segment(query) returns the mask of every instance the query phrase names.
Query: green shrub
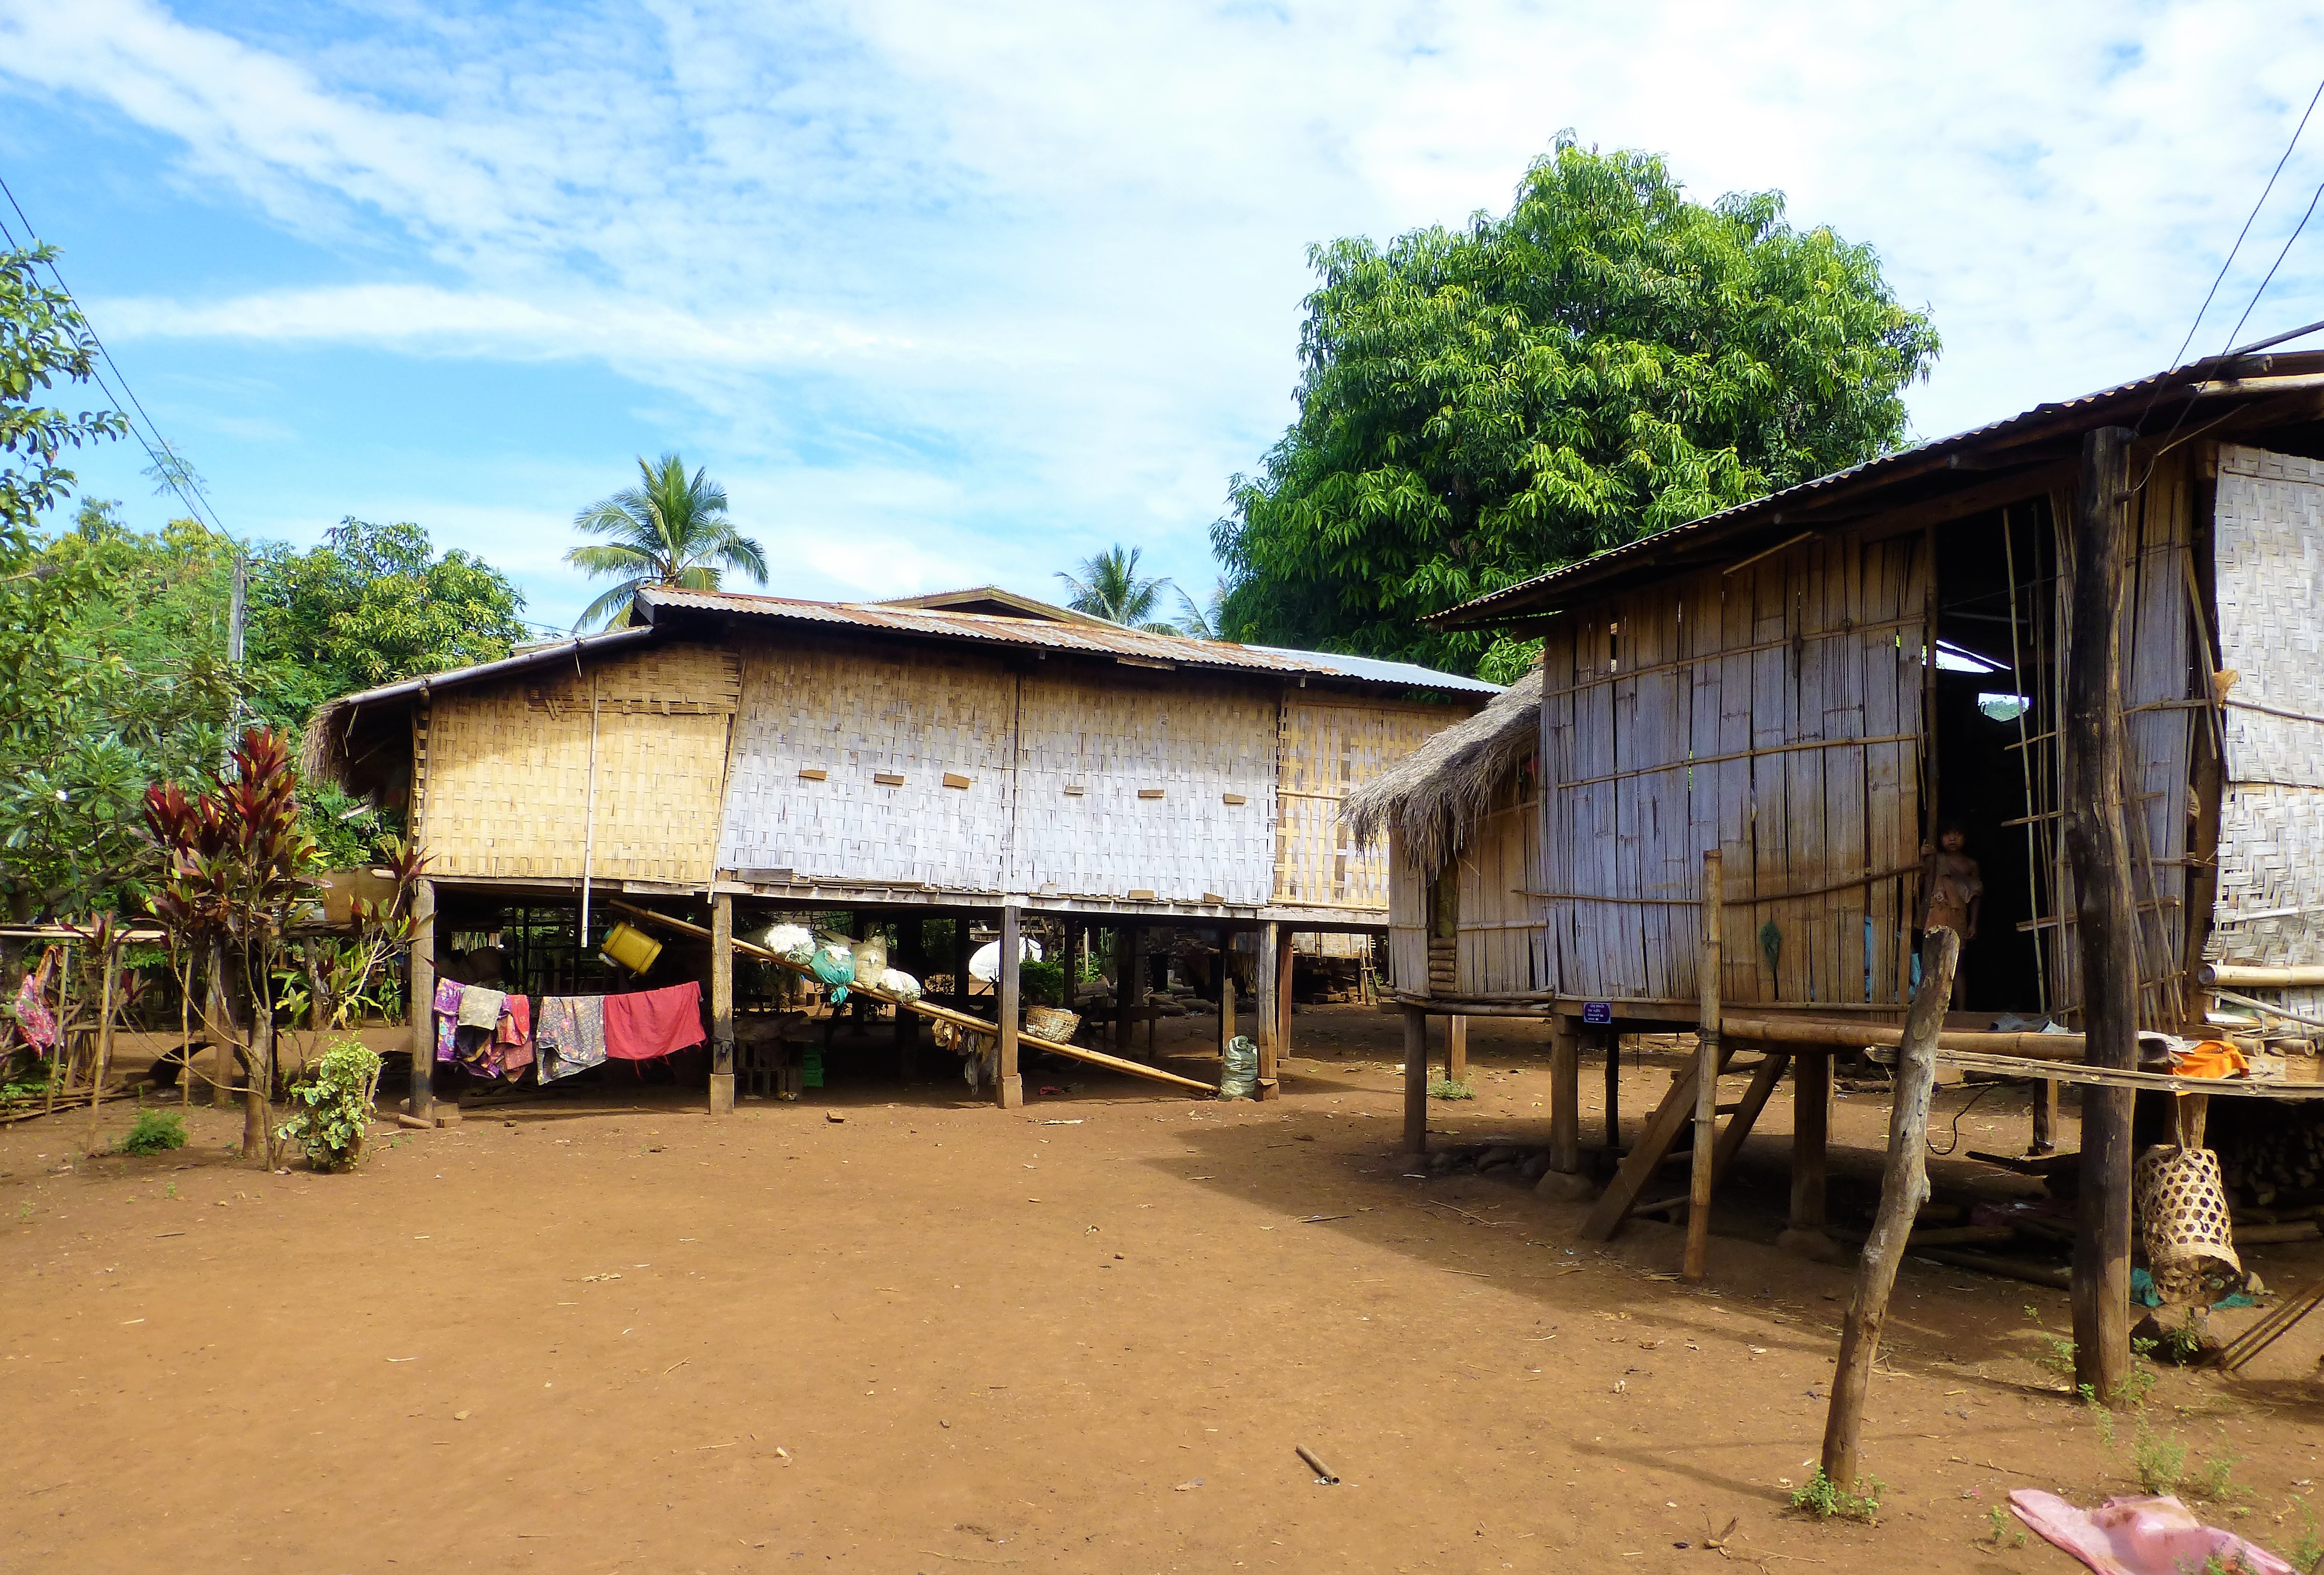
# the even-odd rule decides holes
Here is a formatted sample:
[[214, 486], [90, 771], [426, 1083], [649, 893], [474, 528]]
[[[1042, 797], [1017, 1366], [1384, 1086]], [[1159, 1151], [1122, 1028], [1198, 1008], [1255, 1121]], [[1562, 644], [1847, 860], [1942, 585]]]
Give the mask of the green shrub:
[[1462, 1101], [1474, 1099], [1474, 1092], [1471, 1084], [1439, 1077], [1433, 1080], [1429, 1090], [1430, 1097], [1441, 1101]]
[[1028, 960], [1020, 963], [1019, 973], [1021, 999], [1026, 1005], [1065, 1006], [1065, 966], [1062, 962]]
[[1859, 1478], [1853, 1493], [1829, 1480], [1820, 1464], [1808, 1482], [1792, 1494], [1792, 1507], [1824, 1519], [1849, 1518], [1871, 1523], [1877, 1516], [1886, 1485], [1876, 1478]]
[[380, 1056], [358, 1041], [348, 1039], [331, 1045], [313, 1064], [306, 1079], [287, 1091], [297, 1113], [277, 1131], [279, 1139], [300, 1143], [311, 1165], [319, 1172], [349, 1169], [360, 1161], [372, 1114], [373, 1099], [381, 1067]]
[[119, 1151], [133, 1155], [151, 1155], [184, 1147], [189, 1138], [179, 1112], [152, 1109], [139, 1110], [131, 1128], [119, 1144]]

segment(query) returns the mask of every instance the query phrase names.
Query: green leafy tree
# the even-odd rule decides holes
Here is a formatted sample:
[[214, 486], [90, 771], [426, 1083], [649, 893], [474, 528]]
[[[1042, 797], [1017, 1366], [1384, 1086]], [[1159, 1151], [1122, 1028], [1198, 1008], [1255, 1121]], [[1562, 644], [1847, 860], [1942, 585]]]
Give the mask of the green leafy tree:
[[1508, 215], [1407, 234], [1383, 249], [1356, 238], [1311, 251], [1320, 284], [1305, 303], [1298, 417], [1255, 476], [1237, 477], [1213, 542], [1230, 576], [1224, 631], [1234, 638], [1408, 659], [1508, 679], [1521, 672], [1535, 649], [1427, 629], [1419, 619], [1566, 562], [1894, 449], [1907, 432], [1902, 390], [1929, 370], [1940, 344], [1925, 316], [1899, 306], [1871, 249], [1787, 224], [1780, 193], [1734, 194], [1709, 206], [1688, 199], [1658, 157], [1581, 149], [1566, 135], [1528, 170]]
[[1058, 571], [1056, 576], [1071, 592], [1067, 605], [1074, 610], [1129, 627], [1161, 633], [1177, 632], [1176, 625], [1155, 617], [1163, 592], [1176, 588], [1167, 577], [1139, 575], [1140, 548], [1127, 548], [1118, 545], [1082, 561], [1074, 571]]
[[763, 585], [769, 575], [762, 550], [756, 541], [742, 535], [728, 517], [727, 493], [698, 468], [689, 476], [679, 456], [671, 452], [654, 464], [639, 457], [640, 483], [580, 510], [574, 521], [576, 531], [606, 539], [606, 545], [582, 545], [567, 551], [567, 560], [593, 577], [622, 576], [620, 583], [595, 598], [574, 626], [609, 625], [627, 612], [639, 588], [646, 584], [706, 591], [719, 589], [724, 570], [739, 571]]
[[[108, 410], [74, 413], [34, 402], [51, 390], [60, 377], [73, 384], [95, 379], [95, 340], [67, 292], [41, 283], [38, 269], [54, 259], [52, 247], [0, 250], [0, 530], [7, 531], [6, 546], [22, 552], [35, 516], [55, 505], [77, 481], [73, 472], [60, 463], [64, 450], [124, 436], [129, 430], [124, 416]], [[17, 566], [0, 562], [0, 572], [13, 572]]]

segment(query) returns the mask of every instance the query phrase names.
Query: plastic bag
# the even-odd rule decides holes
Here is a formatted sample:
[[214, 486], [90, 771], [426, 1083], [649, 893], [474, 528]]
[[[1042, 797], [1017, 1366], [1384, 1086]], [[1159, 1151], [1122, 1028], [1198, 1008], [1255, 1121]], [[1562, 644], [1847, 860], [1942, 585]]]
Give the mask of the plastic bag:
[[909, 1001], [918, 999], [923, 992], [919, 981], [911, 975], [893, 968], [888, 968], [882, 972], [878, 980], [879, 988], [902, 1000]]
[[764, 948], [796, 962], [805, 963], [810, 960], [814, 950], [813, 935], [806, 927], [793, 923], [778, 923], [768, 927], [759, 942]]
[[868, 983], [878, 981], [888, 967], [888, 947], [884, 938], [873, 936], [853, 942], [850, 948], [858, 979]]
[[854, 962], [849, 948], [837, 943], [827, 943], [815, 952], [809, 966], [816, 978], [831, 988], [830, 999], [834, 1005], [844, 1003], [849, 995], [846, 987], [855, 980]]
[[1223, 1053], [1223, 1070], [1220, 1091], [1221, 1099], [1250, 1099], [1255, 1097], [1258, 1071], [1258, 1055], [1255, 1045], [1248, 1036], [1238, 1036], [1230, 1041]]

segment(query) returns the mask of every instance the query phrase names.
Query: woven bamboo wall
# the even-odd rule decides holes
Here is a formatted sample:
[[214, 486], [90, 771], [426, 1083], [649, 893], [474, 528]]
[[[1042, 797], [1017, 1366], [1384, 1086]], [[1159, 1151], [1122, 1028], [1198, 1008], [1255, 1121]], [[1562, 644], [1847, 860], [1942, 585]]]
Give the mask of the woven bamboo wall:
[[[1545, 642], [1542, 895], [1548, 920], [1537, 972], [1563, 992], [1594, 999], [1687, 999], [1694, 995], [1702, 852], [1719, 846], [1726, 870], [1723, 996], [1731, 1002], [1899, 1002], [1905, 994], [1917, 858], [1928, 565], [1917, 535], [1873, 543], [1843, 535], [1804, 542], [1733, 572], [1705, 571], [1625, 594], [1558, 621]], [[1771, 970], [1760, 937], [1768, 925], [1777, 944]]]
[[1100, 677], [1065, 670], [1030, 674], [1022, 682], [1012, 878], [1017, 889], [1070, 896], [1124, 897], [1139, 891], [1160, 900], [1258, 904], [1268, 899], [1276, 813], [1277, 701], [1249, 687], [1126, 668]]
[[990, 658], [849, 648], [761, 648], [745, 654], [742, 686], [742, 709], [717, 860], [722, 869], [791, 869], [799, 878], [871, 883], [908, 883], [979, 891], [1003, 890], [1008, 870], [1018, 679]]
[[[2237, 675], [2227, 694], [2223, 721], [2227, 783], [2221, 806], [2218, 891], [2208, 956], [2274, 965], [2324, 963], [2324, 462], [2225, 446], [2219, 455], [2216, 511], [2217, 604], [2223, 668]], [[2313, 1012], [2324, 992], [2292, 992], [2301, 999], [2290, 1009]]]
[[1282, 708], [1273, 898], [1277, 904], [1386, 910], [1389, 902], [1386, 850], [1355, 845], [1340, 820], [1339, 805], [1348, 793], [1405, 758], [1433, 734], [1467, 713], [1450, 706], [1388, 706], [1302, 698], [1287, 701]]
[[[2193, 728], [2202, 703], [2202, 668], [2209, 665], [2194, 643], [2190, 545], [2193, 524], [2191, 455], [2184, 447], [2158, 459], [2133, 506], [2134, 531], [2119, 629], [2124, 734], [2126, 821], [2138, 923], [2139, 1014], [2142, 1026], [2175, 1031], [2183, 1019], [2186, 871]], [[2054, 843], [2051, 910], [2040, 916], [2052, 1012], [2078, 1013], [2080, 1002], [2080, 958], [2074, 885], [2061, 835]], [[2062, 496], [2052, 507], [2060, 530], [2056, 621], [2064, 650], [2071, 648], [2073, 500]], [[2051, 726], [2057, 781], [2064, 780], [2063, 731]], [[2063, 683], [2063, 663], [2058, 664], [2054, 681]]]
[[1428, 911], [1429, 891], [1416, 863], [1404, 852], [1400, 834], [1391, 828], [1387, 843], [1390, 871], [1388, 962], [1391, 980], [1397, 990], [1423, 996], [1431, 993], [1428, 976]]
[[416, 824], [418, 839], [438, 875], [578, 879], [583, 872], [591, 755], [591, 686], [596, 689], [595, 840], [590, 871], [597, 878], [704, 883], [709, 880], [717, 840], [730, 725], [738, 703], [738, 669], [732, 655], [699, 646], [672, 646], [592, 664], [586, 671], [453, 691], [434, 698], [423, 724]]
[[1552, 988], [1545, 973], [1547, 914], [1534, 892], [1544, 889], [1540, 856], [1542, 806], [1526, 783], [1514, 777], [1497, 788], [1492, 806], [1474, 828], [1458, 858], [1458, 906], [1455, 961], [1457, 988], [1463, 996], [1525, 995]]

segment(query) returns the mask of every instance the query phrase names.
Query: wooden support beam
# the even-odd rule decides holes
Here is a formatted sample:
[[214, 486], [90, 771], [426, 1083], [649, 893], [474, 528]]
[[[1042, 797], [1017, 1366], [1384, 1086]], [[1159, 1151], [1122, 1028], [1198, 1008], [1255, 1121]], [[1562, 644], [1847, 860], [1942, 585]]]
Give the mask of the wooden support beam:
[[1580, 1124], [1579, 1096], [1580, 1032], [1571, 1018], [1557, 1017], [1551, 1019], [1551, 1045], [1550, 1147], [1548, 1166], [1536, 1184], [1536, 1192], [1545, 1196], [1570, 1202], [1586, 1201], [1594, 1190], [1583, 1172]]
[[1896, 1274], [1916, 1215], [1930, 1195], [1925, 1169], [1925, 1137], [1935, 1073], [1935, 1040], [1950, 992], [1960, 948], [1958, 935], [1942, 927], [1930, 931], [1923, 946], [1922, 976], [1900, 1047], [1881, 1200], [1860, 1266], [1856, 1293], [1845, 1318], [1831, 1389], [1821, 1463], [1826, 1479], [1846, 1492], [1855, 1492], [1861, 1478], [1860, 1442], [1864, 1405]]
[[1290, 1055], [1292, 1045], [1293, 996], [1296, 955], [1293, 933], [1287, 926], [1283, 927], [1282, 943], [1278, 956], [1278, 972], [1276, 994], [1277, 1008], [1277, 1030], [1276, 1039], [1276, 1056], [1278, 1064]]
[[713, 1117], [732, 1113], [734, 1102], [734, 999], [733, 897], [720, 892], [712, 899], [711, 974], [711, 1039], [712, 1059], [708, 1090], [708, 1111]]
[[1277, 956], [1287, 939], [1279, 922], [1267, 921], [1259, 929], [1259, 950], [1255, 970], [1256, 1002], [1255, 1009], [1259, 1082], [1257, 1096], [1262, 1100], [1279, 1097], [1279, 1039], [1281, 1015], [1281, 977]]
[[[1727, 1125], [1719, 1134], [1711, 1175], [1714, 1188], [1722, 1182], [1779, 1083], [1790, 1059], [1781, 1052], [1766, 1051]], [[1735, 1046], [1728, 1046], [1727, 1056], [1731, 1064]]]
[[1842, 1254], [1826, 1232], [1829, 1130], [1833, 1082], [1831, 1057], [1827, 1054], [1801, 1054], [1794, 1062], [1794, 1106], [1791, 1202], [1788, 1228], [1778, 1235], [1778, 1247], [1820, 1261], [1834, 1261]]
[[[925, 981], [927, 967], [925, 915], [909, 915], [896, 919], [898, 943], [891, 964], [918, 980]], [[894, 1016], [894, 1036], [898, 1053], [899, 1078], [908, 1082], [918, 1081], [919, 1016], [899, 1009]], [[1072, 954], [1069, 947], [1067, 979], [1072, 980]]]
[[[2136, 918], [2123, 807], [2120, 614], [2133, 534], [2127, 428], [2100, 428], [2086, 435], [2074, 535], [2071, 637], [2066, 654], [2064, 837], [2075, 882], [2087, 1064], [2100, 1067], [2135, 1069], [2139, 987]], [[2107, 1404], [2120, 1404], [2129, 1373], [2129, 1284], [2132, 1234], [2130, 1091], [2101, 1087], [2083, 1092], [2079, 1233], [2072, 1267], [2076, 1380]]]
[[1446, 1020], [1445, 1078], [1450, 1082], [1464, 1083], [1468, 1081], [1468, 1018], [1462, 1015], [1453, 1015]]
[[1721, 852], [1714, 848], [1703, 852], [1700, 916], [1700, 953], [1697, 966], [1700, 1005], [1693, 1138], [1687, 1234], [1681, 1272], [1687, 1280], [1699, 1283], [1707, 1274], [1708, 1236], [1716, 1156], [1718, 1069], [1720, 1065], [1720, 987], [1723, 880]]
[[1403, 1149], [1406, 1155], [1418, 1156], [1426, 1153], [1427, 1098], [1430, 1070], [1427, 1015], [1416, 1008], [1406, 1008], [1403, 1013], [1404, 1060], [1403, 1064], [1404, 1091]]
[[1222, 1059], [1230, 1042], [1236, 1036], [1237, 993], [1231, 972], [1224, 967], [1228, 948], [1222, 947], [1222, 974], [1219, 983], [1219, 1012], [1218, 1047]]
[[2055, 1153], [2060, 1114], [2060, 1083], [2054, 1080], [2043, 1080], [2034, 1093], [2032, 1107], [2032, 1128], [2029, 1153], [2039, 1155]]
[[994, 1093], [996, 1103], [1002, 1109], [1020, 1109], [1024, 1102], [1022, 1080], [1019, 1068], [1021, 951], [1019, 907], [1012, 903], [1004, 906], [1001, 912], [998, 971], [998, 1026]]
[[953, 1009], [963, 1014], [967, 1014], [970, 999], [970, 965], [973, 950], [971, 933], [971, 919], [968, 912], [961, 911], [953, 916]]
[[1123, 926], [1117, 928], [1114, 961], [1116, 994], [1112, 1033], [1115, 1054], [1127, 1057], [1132, 1053], [1133, 1013], [1143, 993], [1142, 929], [1134, 926]]
[[[435, 954], [436, 895], [434, 881], [424, 878], [415, 881], [411, 900], [412, 926], [409, 962], [411, 1072], [407, 1112], [423, 1121], [432, 1121], [435, 1027], [432, 1006], [436, 985]], [[221, 1058], [230, 1058], [231, 1051], [221, 1046]]]

